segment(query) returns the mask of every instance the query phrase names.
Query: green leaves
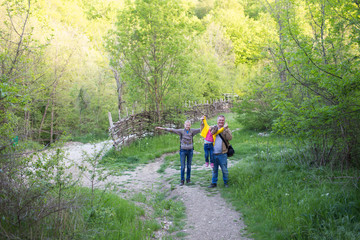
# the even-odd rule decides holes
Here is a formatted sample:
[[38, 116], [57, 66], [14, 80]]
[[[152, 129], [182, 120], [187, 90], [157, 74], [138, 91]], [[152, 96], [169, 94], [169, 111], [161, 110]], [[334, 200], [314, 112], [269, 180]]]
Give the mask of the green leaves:
[[245, 63], [250, 64], [255, 63], [262, 59], [262, 48], [265, 47], [268, 41], [273, 41], [276, 37], [276, 33], [275, 22], [266, 14], [260, 14], [258, 21], [245, 15], [243, 6], [238, 3], [233, 2], [231, 7], [225, 8], [217, 8], [215, 13], [216, 21], [224, 27], [225, 27], [227, 37], [231, 40], [234, 48], [235, 57], [235, 64]]
[[[274, 128], [280, 132], [292, 135], [295, 139], [305, 142], [312, 151], [318, 164], [343, 164], [345, 161], [352, 164], [358, 164], [357, 159], [352, 157], [360, 151], [356, 145], [359, 139], [357, 136], [360, 123], [357, 112], [359, 111], [359, 99], [355, 99], [359, 95], [357, 65], [352, 59], [357, 59], [358, 51], [353, 48], [355, 41], [348, 33], [352, 31], [354, 20], [360, 23], [355, 17], [350, 22], [347, 14], [338, 9], [349, 8], [349, 4], [341, 1], [309, 1], [308, 7], [303, 9], [305, 16], [300, 22], [305, 25], [300, 26], [294, 19], [302, 19], [297, 13], [301, 5], [288, 5], [287, 12], [281, 16], [283, 31], [283, 36], [279, 50], [281, 56], [279, 66], [285, 65], [289, 78], [279, 86], [283, 94], [277, 100], [276, 105], [281, 114]], [[312, 31], [307, 30], [306, 26], [311, 27]], [[337, 14], [339, 18], [332, 18]]]
[[106, 48], [114, 60], [112, 61], [113, 67], [118, 67], [115, 59], [120, 58], [122, 63], [121, 70], [122, 77], [126, 79], [131, 88], [127, 88], [129, 94], [143, 104], [149, 104], [150, 108], [159, 112], [164, 104], [164, 100], [170, 93], [175, 93], [178, 88], [178, 81], [176, 79], [187, 65], [186, 58], [184, 58], [191, 35], [191, 29], [187, 25], [191, 22], [186, 13], [186, 9], [177, 1], [166, 1], [156, 0], [151, 2], [138, 0], [133, 3], [128, 2], [126, 8], [121, 11], [115, 24], [115, 29], [109, 32], [106, 43]]

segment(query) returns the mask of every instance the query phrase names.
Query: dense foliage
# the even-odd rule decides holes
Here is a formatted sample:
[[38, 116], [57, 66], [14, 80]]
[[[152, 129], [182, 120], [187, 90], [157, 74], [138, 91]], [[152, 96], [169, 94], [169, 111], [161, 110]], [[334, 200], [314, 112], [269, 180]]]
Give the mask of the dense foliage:
[[[162, 1], [106, 1], [94, 0], [58, 1], [6, 0], [1, 5], [0, 11], [1, 19], [1, 97], [1, 146], [5, 148], [16, 135], [21, 140], [27, 139], [45, 143], [52, 143], [62, 135], [69, 135], [73, 140], [86, 135], [90, 138], [106, 137], [108, 128], [107, 112], [111, 112], [115, 120], [133, 111], [155, 110], [159, 113], [163, 107], [181, 105], [186, 101], [200, 101], [222, 98], [224, 93], [242, 95], [252, 74], [252, 65], [265, 58], [261, 53], [263, 45], [276, 35], [275, 25], [269, 13], [257, 13], [258, 19], [248, 18], [243, 3], [236, 1]], [[252, 42], [251, 47], [244, 43]]]
[[[343, 1], [263, 1], [264, 5], [271, 14], [278, 25], [278, 39], [268, 46], [268, 51], [272, 57], [272, 66], [265, 68], [260, 77], [254, 78], [255, 82], [247, 95], [236, 110], [239, 114], [239, 120], [249, 128], [257, 129], [274, 127], [277, 132], [293, 137], [299, 151], [306, 149], [312, 153], [310, 161], [319, 165], [330, 164], [343, 167], [358, 166], [359, 150], [359, 102], [359, 78], [358, 69], [359, 45], [358, 41], [359, 7], [355, 2]], [[265, 81], [257, 81], [263, 78], [268, 77]]]
[[170, 105], [169, 96], [179, 93], [180, 99], [177, 99], [177, 103], [181, 102], [186, 99], [186, 95], [182, 96], [181, 82], [183, 81], [184, 73], [188, 65], [187, 52], [191, 45], [192, 26], [196, 27], [197, 22], [195, 18], [187, 13], [187, 8], [183, 6], [177, 1], [136, 1], [132, 3], [129, 1], [126, 8], [119, 13], [115, 26], [115, 30], [110, 31], [107, 43], [107, 48], [111, 56], [113, 68], [120, 68], [120, 76], [127, 82], [128, 88], [128, 95], [133, 96], [132, 100], [147, 106], [148, 104], [148, 109], [156, 111], [159, 119], [164, 105]]

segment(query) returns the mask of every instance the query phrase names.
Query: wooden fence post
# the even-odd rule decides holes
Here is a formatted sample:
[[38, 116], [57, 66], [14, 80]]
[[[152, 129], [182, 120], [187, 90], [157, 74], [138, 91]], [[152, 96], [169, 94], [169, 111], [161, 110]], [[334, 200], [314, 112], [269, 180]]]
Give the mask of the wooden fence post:
[[113, 128], [114, 125], [113, 124], [112, 115], [111, 117], [111, 112], [108, 112], [108, 115], [110, 128]]

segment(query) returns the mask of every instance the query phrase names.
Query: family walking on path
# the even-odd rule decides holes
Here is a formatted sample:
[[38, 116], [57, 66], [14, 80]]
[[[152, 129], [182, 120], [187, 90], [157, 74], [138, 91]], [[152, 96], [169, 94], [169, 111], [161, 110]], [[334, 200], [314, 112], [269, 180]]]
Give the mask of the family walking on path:
[[227, 154], [229, 142], [232, 138], [231, 130], [228, 127], [227, 123], [225, 123], [225, 116], [219, 115], [217, 119], [217, 125], [213, 126], [209, 126], [206, 120], [206, 116], [202, 116], [201, 129], [191, 129], [191, 120], [186, 120], [184, 124], [184, 129], [179, 129], [156, 127], [156, 129], [163, 130], [180, 135], [180, 147], [181, 179], [180, 186], [184, 185], [185, 179], [185, 165], [186, 167], [186, 183], [191, 183], [191, 165], [193, 154], [194, 145], [193, 136], [201, 132], [201, 136], [204, 137], [205, 165], [209, 166], [209, 158], [212, 169], [212, 180], [209, 188], [217, 187], [218, 175], [219, 166], [221, 168], [223, 176], [224, 186], [228, 188], [229, 174], [227, 166]]

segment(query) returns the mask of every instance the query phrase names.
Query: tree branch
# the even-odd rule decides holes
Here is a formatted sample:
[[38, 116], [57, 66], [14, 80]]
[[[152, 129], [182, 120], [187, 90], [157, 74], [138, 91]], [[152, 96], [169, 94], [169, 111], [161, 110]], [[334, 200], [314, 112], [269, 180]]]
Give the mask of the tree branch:
[[[296, 39], [290, 27], [288, 27], [291, 38], [294, 40], [297, 45], [302, 51], [308, 59], [316, 68], [325, 73], [332, 76], [337, 78], [339, 79], [343, 79], [343, 78], [332, 73], [323, 69], [314, 62], [313, 60], [302, 46], [297, 38]], [[288, 19], [287, 17], [288, 23], [290, 25], [289, 17]]]
[[[15, 57], [12, 62], [12, 65], [8, 73], [8, 75], [11, 75], [12, 72], [15, 67], [15, 65], [19, 56], [20, 56], [20, 49], [22, 45], [23, 41], [23, 38], [25, 34], [26, 25], [30, 14], [30, 0], [28, 0], [28, 8], [26, 11], [26, 16], [23, 25], [21, 34], [19, 34], [16, 30], [14, 26], [13, 27], [15, 31], [20, 37], [17, 48]], [[8, 12], [12, 25], [13, 25], [12, 19], [9, 12]]]

